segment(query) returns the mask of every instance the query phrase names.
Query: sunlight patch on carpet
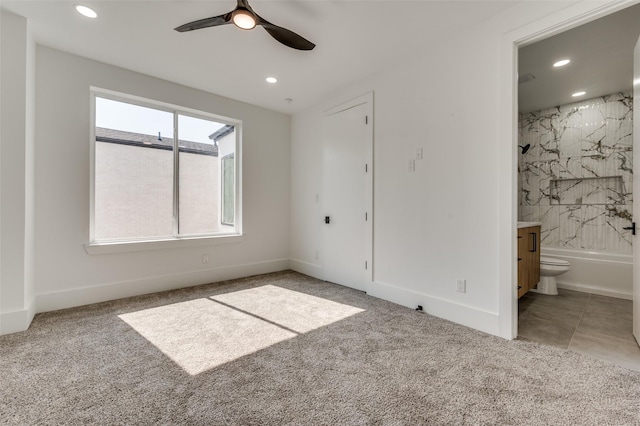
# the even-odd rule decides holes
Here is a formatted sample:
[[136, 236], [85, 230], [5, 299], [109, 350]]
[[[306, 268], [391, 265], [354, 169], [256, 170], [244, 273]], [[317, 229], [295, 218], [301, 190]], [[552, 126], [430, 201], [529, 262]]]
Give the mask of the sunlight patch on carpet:
[[331, 324], [363, 311], [362, 309], [272, 285], [265, 286], [168, 305], [120, 315], [119, 317], [188, 373], [194, 375], [318, 328]]
[[266, 285], [261, 287], [213, 296], [210, 298], [254, 315], [287, 328], [298, 333], [304, 333], [343, 319], [363, 311], [362, 309], [303, 293], [271, 285]]

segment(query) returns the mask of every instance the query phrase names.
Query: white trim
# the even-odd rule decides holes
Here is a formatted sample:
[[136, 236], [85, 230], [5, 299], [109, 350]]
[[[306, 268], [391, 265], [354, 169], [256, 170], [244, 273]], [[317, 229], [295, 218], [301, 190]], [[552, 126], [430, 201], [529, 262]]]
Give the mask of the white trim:
[[373, 102], [373, 92], [369, 92], [355, 98], [342, 102], [339, 104], [323, 111], [324, 115], [327, 116], [336, 114], [353, 108], [367, 103]]
[[35, 300], [32, 300], [27, 309], [16, 311], [0, 313], [0, 335], [8, 334], [25, 331], [28, 329], [36, 313], [36, 305]]
[[244, 128], [241, 121], [241, 124], [235, 128], [235, 135], [236, 141], [234, 162], [235, 172], [235, 209], [234, 213], [235, 217], [234, 228], [237, 233], [242, 234], [243, 232], [243, 181], [242, 177], [243, 163], [243, 136]]
[[574, 283], [563, 283], [557, 282], [557, 287], [559, 288], [581, 292], [611, 297], [629, 300], [633, 300], [633, 294], [629, 292], [625, 292], [615, 291], [606, 288], [586, 285], [582, 284]]
[[[179, 183], [180, 175], [180, 162], [179, 139], [179, 114], [173, 111], [172, 110], [173, 126], [173, 142], [172, 157], [173, 165], [172, 188], [172, 232], [174, 237], [180, 235], [179, 225], [180, 221], [180, 211], [179, 207], [180, 193], [180, 187]], [[92, 233], [90, 241], [94, 242], [93, 237]], [[94, 168], [91, 175], [95, 175], [95, 169]], [[95, 139], [91, 141], [95, 145], [96, 143]], [[95, 122], [91, 127], [95, 129]]]
[[498, 335], [499, 327], [499, 317], [498, 313], [484, 310], [421, 293], [392, 285], [376, 281], [368, 294], [372, 296], [414, 309], [421, 305], [425, 313], [494, 335]]
[[[234, 226], [234, 225], [238, 218], [236, 210], [237, 205], [236, 201], [238, 197], [237, 190], [237, 185], [235, 184], [238, 180], [235, 151], [219, 158], [219, 185], [220, 189], [218, 193], [218, 201], [220, 224], [224, 226]], [[234, 212], [233, 225], [225, 222], [224, 212], [225, 206], [224, 198], [225, 196], [225, 186], [226, 182], [224, 177], [225, 173], [225, 159], [230, 157], [233, 157], [234, 185], [233, 195], [234, 199]]]
[[0, 335], [10, 334], [27, 330], [30, 323], [27, 323], [26, 319], [27, 317], [27, 310], [21, 310], [19, 311], [7, 312], [0, 314], [0, 322], [1, 326], [0, 331]]
[[183, 248], [188, 247], [217, 246], [217, 245], [241, 243], [244, 239], [244, 235], [229, 235], [225, 236], [201, 237], [138, 241], [112, 242], [105, 242], [89, 244], [84, 245], [85, 251], [90, 255], [143, 251], [153, 250]]
[[290, 269], [297, 272], [313, 277], [317, 279], [324, 280], [324, 270], [322, 265], [307, 262], [297, 259], [292, 258], [290, 261]]
[[499, 167], [499, 226], [498, 231], [499, 253], [498, 290], [499, 336], [509, 339], [517, 338], [517, 323], [518, 317], [516, 288], [517, 278], [517, 268], [516, 264], [517, 254], [516, 238], [517, 208], [517, 154], [515, 148], [518, 132], [517, 122], [518, 106], [517, 77], [517, 47], [530, 44], [623, 9], [638, 2], [637, 0], [612, 0], [605, 4], [594, 6], [592, 2], [578, 2], [558, 12], [517, 29], [501, 37], [500, 86], [500, 137], [499, 150], [500, 154]]
[[276, 259], [269, 261], [199, 270], [182, 273], [149, 277], [134, 280], [120, 281], [92, 287], [78, 288], [70, 290], [40, 294], [36, 296], [37, 312], [45, 312], [69, 308], [147, 294], [228, 280], [281, 271], [289, 269], [289, 259]]
[[90, 158], [90, 196], [89, 203], [90, 217], [89, 242], [95, 234], [95, 175], [96, 165], [95, 161], [96, 155], [96, 125], [95, 127], [96, 119], [96, 97], [92, 87], [89, 92], [90, 102], [90, 138], [89, 142]]
[[367, 278], [369, 282], [366, 288], [369, 289], [374, 281], [374, 250], [373, 241], [375, 214], [374, 207], [374, 177], [375, 169], [374, 146], [375, 142], [374, 129], [374, 93], [370, 92], [360, 97], [367, 102], [366, 110], [367, 112], [367, 132], [366, 161], [368, 169], [367, 174], [365, 198], [366, 207], [368, 211], [368, 225], [366, 229], [365, 242], [368, 266], [367, 273]]
[[517, 267], [513, 261], [517, 256], [517, 247], [515, 240], [517, 233], [517, 166], [514, 173], [514, 166], [517, 162], [515, 146], [517, 142], [517, 135], [514, 131], [513, 123], [517, 118], [517, 48], [514, 43], [512, 34], [502, 37], [501, 44], [501, 58], [500, 125], [500, 139], [498, 181], [499, 211], [498, 222], [498, 290], [499, 336], [508, 339], [517, 338], [517, 284]]

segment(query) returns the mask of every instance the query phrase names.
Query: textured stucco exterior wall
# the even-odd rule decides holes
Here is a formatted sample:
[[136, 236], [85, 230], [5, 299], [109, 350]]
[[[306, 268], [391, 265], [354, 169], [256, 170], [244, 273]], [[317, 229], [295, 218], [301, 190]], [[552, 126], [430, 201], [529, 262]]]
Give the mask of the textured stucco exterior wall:
[[[96, 142], [95, 213], [95, 240], [171, 236], [173, 232], [173, 151], [108, 143]], [[218, 183], [219, 179], [219, 161], [218, 157], [180, 152], [180, 233], [189, 234], [219, 231]]]

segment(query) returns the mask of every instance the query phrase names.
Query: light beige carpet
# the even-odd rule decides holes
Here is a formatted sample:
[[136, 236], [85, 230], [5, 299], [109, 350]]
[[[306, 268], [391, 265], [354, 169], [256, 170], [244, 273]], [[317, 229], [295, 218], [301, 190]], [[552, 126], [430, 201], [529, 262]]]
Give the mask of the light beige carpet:
[[575, 353], [522, 341], [507, 341], [368, 296], [359, 292], [289, 271], [37, 315], [29, 331], [0, 337], [0, 424], [156, 424], [241, 425], [378, 424], [382, 425], [449, 424], [532, 424], [603, 425], [640, 424], [640, 374]]

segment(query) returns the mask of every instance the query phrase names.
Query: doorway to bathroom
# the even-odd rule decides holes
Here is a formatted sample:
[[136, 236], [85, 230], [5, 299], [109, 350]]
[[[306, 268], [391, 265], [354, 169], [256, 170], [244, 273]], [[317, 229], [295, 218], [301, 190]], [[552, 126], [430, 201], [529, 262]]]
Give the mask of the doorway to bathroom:
[[640, 5], [635, 5], [537, 42], [520, 47], [518, 53], [518, 221], [528, 226], [539, 226], [540, 272], [542, 276], [539, 284], [518, 298], [518, 337], [583, 353], [640, 370], [640, 350], [633, 336], [633, 254], [631, 228], [633, 212], [633, 49], [640, 34]]

